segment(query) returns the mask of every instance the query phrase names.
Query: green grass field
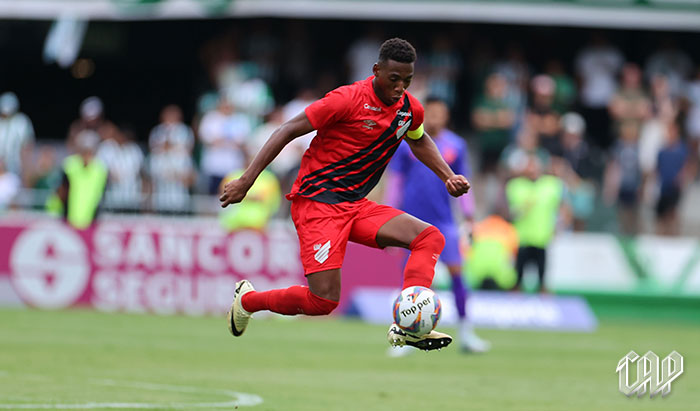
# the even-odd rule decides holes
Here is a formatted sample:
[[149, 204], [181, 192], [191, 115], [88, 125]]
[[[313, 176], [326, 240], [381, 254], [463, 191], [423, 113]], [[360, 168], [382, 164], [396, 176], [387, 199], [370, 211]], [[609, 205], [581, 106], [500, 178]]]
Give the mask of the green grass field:
[[[244, 338], [230, 338], [223, 318], [164, 317], [148, 315], [107, 314], [80, 310], [49, 312], [29, 310], [0, 310], [0, 408], [21, 409], [53, 408], [74, 409], [102, 409], [107, 408], [192, 409], [235, 408], [233, 401], [249, 401], [233, 392], [252, 394], [264, 400], [250, 410], [391, 410], [406, 409], [445, 410], [617, 410], [636, 409], [688, 410], [700, 408], [700, 326], [689, 323], [602, 321], [598, 332], [591, 334], [481, 330], [481, 334], [492, 341], [494, 349], [486, 355], [463, 355], [454, 347], [431, 353], [418, 352], [405, 358], [386, 357], [385, 328], [343, 319], [253, 320]], [[615, 369], [619, 359], [632, 349], [641, 354], [651, 349], [663, 358], [673, 349], [685, 356], [685, 372], [672, 386], [672, 394], [664, 398], [628, 398], [618, 392]]]

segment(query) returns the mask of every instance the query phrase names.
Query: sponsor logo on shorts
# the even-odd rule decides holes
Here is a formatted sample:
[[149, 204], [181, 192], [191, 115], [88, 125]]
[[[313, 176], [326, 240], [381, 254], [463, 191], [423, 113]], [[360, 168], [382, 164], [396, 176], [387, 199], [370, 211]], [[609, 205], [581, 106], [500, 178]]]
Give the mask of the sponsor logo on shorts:
[[319, 243], [314, 245], [314, 251], [316, 251], [314, 258], [317, 261], [322, 264], [328, 259], [331, 244], [330, 240], [323, 245]]

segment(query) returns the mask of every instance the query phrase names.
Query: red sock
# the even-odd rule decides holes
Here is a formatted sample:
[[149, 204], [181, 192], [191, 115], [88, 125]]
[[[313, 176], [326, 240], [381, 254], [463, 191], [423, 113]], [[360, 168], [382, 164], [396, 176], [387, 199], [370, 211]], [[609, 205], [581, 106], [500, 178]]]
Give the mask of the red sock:
[[430, 226], [420, 233], [412, 242], [409, 246], [411, 252], [404, 270], [404, 276], [403, 289], [412, 286], [417, 286], [430, 287], [433, 279], [435, 266], [444, 247], [445, 243], [444, 237], [436, 227]]
[[326, 299], [315, 295], [306, 286], [293, 286], [286, 289], [279, 289], [262, 292], [251, 291], [243, 295], [241, 303], [245, 310], [252, 313], [263, 310], [267, 310], [286, 315], [292, 315], [303, 314], [312, 316], [317, 315], [326, 315], [333, 311], [338, 305], [338, 302]]

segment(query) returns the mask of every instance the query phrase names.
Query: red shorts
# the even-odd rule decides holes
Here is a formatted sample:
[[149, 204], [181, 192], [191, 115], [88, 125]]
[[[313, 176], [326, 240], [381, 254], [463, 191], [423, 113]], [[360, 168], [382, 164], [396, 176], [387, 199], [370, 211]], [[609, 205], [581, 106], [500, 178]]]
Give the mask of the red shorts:
[[291, 207], [291, 215], [299, 237], [301, 261], [306, 275], [321, 271], [339, 268], [342, 266], [348, 240], [371, 247], [380, 248], [376, 241], [376, 236], [379, 228], [393, 218], [405, 212], [365, 199], [354, 202], [346, 202], [335, 204], [324, 203], [297, 196], [293, 199]]

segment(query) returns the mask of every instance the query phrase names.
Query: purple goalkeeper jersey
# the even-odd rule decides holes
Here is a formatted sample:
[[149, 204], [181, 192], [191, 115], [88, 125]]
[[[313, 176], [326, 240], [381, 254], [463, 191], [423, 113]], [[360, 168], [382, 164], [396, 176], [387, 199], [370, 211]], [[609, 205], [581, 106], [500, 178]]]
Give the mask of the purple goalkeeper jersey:
[[[400, 190], [402, 194], [399, 208], [404, 211], [424, 221], [437, 226], [442, 226], [454, 223], [451, 202], [451, 197], [447, 191], [444, 183], [426, 166], [419, 161], [413, 154], [407, 144], [401, 144], [392, 159], [389, 166], [391, 171], [400, 175], [402, 183]], [[468, 150], [466, 142], [450, 130], [443, 129], [434, 140], [442, 156], [456, 174], [462, 174], [469, 179], [470, 171], [468, 160]]]

